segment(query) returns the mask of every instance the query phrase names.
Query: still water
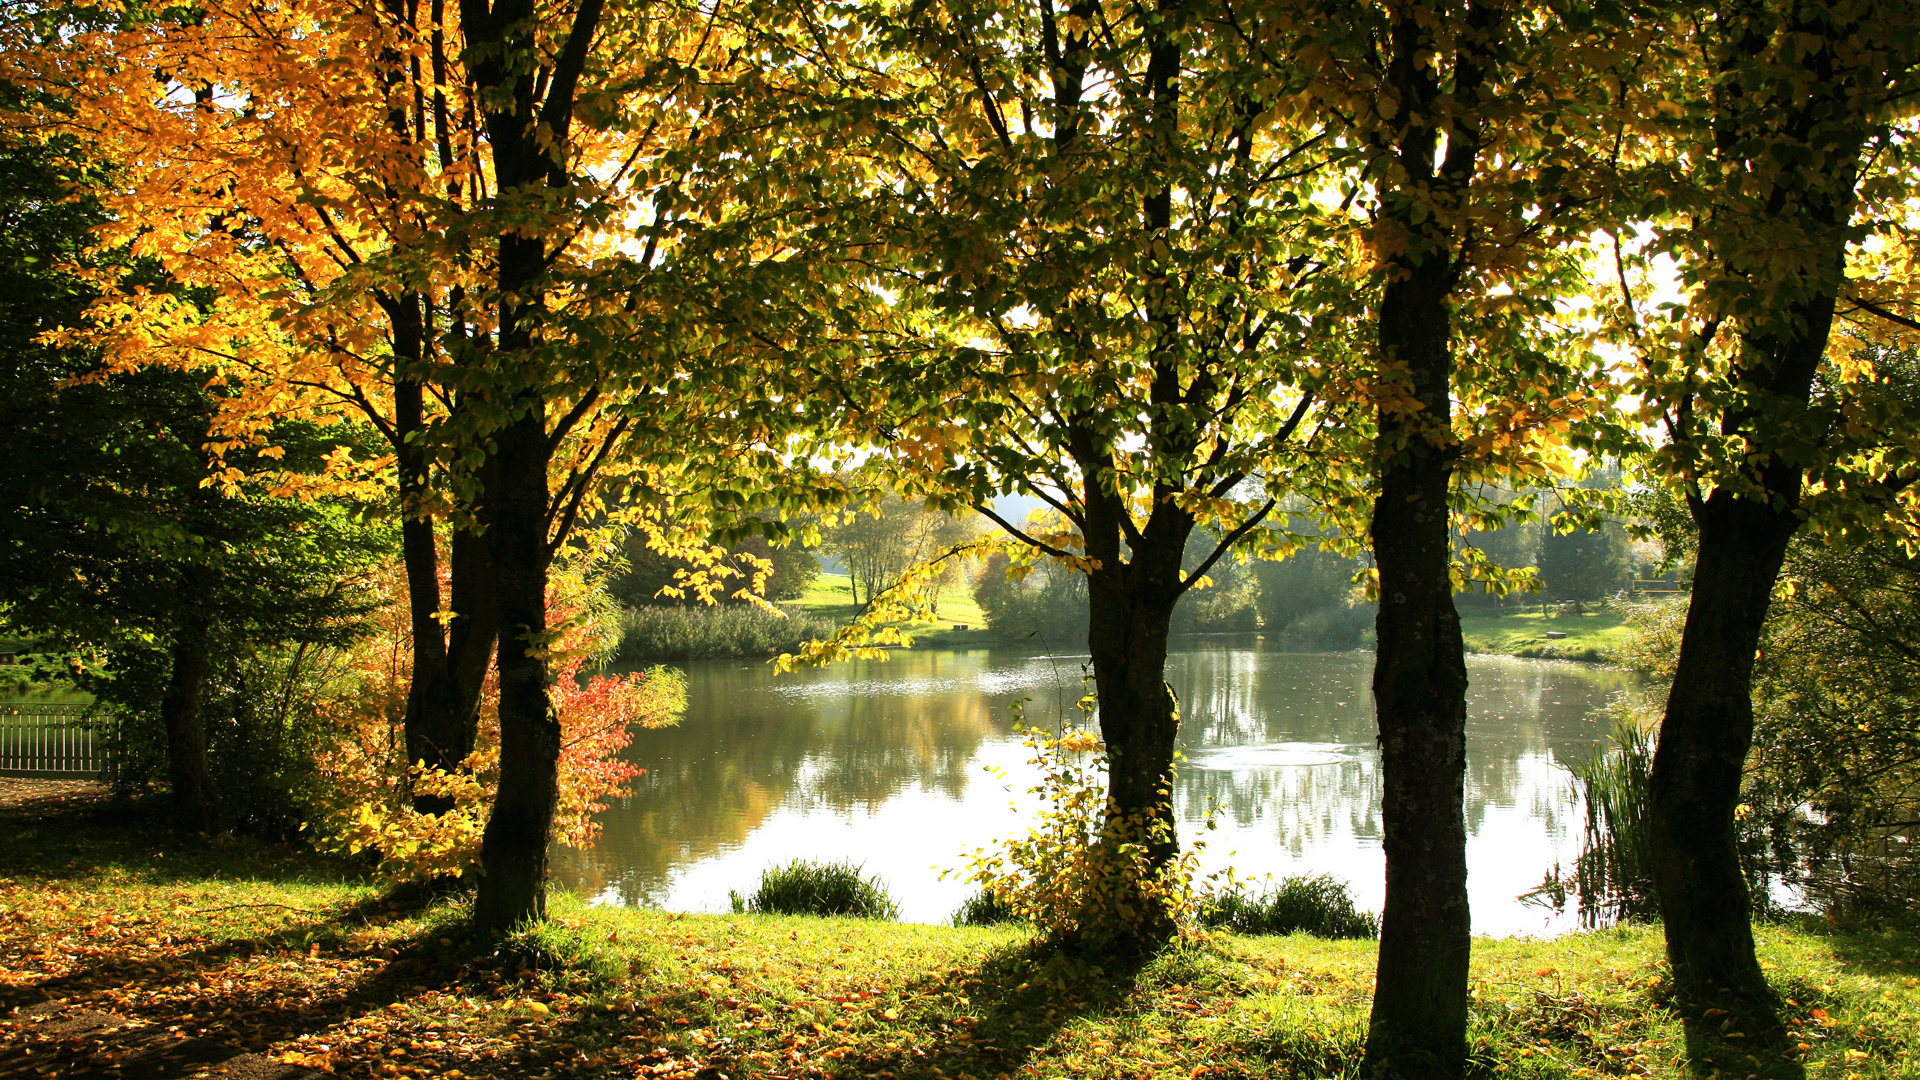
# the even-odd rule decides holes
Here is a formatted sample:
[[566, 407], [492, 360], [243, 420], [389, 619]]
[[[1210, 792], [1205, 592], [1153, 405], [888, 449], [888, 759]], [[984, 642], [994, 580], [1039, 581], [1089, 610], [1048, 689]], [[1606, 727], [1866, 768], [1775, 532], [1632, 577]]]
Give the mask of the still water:
[[[603, 814], [604, 835], [592, 851], [556, 851], [555, 872], [565, 884], [605, 902], [693, 911], [726, 911], [729, 890], [750, 891], [764, 867], [793, 859], [852, 860], [884, 879], [907, 921], [943, 922], [975, 887], [942, 872], [963, 868], [973, 850], [1024, 830], [1035, 774], [1014, 727], [1013, 703], [1024, 701], [1026, 723], [1050, 725], [1077, 718], [1085, 658], [992, 649], [895, 651], [886, 661], [860, 661], [779, 676], [756, 660], [688, 663], [688, 709], [678, 727], [637, 732], [629, 758], [647, 772], [633, 781], [633, 794]], [[1348, 881], [1360, 907], [1378, 911], [1383, 893], [1378, 761], [1368, 689], [1371, 653], [1284, 653], [1254, 640], [1176, 642], [1167, 677], [1182, 703], [1181, 766], [1175, 783], [1184, 845], [1203, 838], [1203, 869], [1231, 867], [1242, 879], [1330, 872]], [[1609, 724], [1592, 714], [1611, 697], [1632, 691], [1628, 674], [1562, 662], [1470, 656], [1468, 854], [1474, 931], [1494, 935], [1554, 933], [1572, 923], [1517, 900], [1557, 862], [1570, 863], [1580, 846], [1581, 810], [1564, 764], [1604, 747]]]

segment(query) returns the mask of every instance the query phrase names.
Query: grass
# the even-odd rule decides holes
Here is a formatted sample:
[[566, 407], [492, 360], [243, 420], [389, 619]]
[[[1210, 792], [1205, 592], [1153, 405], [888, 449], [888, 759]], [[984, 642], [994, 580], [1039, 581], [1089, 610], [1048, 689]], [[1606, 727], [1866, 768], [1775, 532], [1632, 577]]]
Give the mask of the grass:
[[[1536, 611], [1502, 616], [1468, 615], [1461, 619], [1467, 650], [1472, 652], [1599, 662], [1605, 659], [1607, 650], [1625, 643], [1632, 631], [1622, 616], [1612, 612], [1594, 612], [1576, 616], [1544, 616]], [[1549, 633], [1565, 634], [1564, 638], [1548, 638]]]
[[[902, 631], [911, 635], [916, 647], [947, 648], [989, 645], [1001, 640], [986, 629], [986, 617], [974, 600], [969, 585], [953, 585], [941, 595], [938, 618], [914, 620], [901, 624]], [[837, 624], [851, 622], [858, 612], [858, 605], [854, 602], [851, 580], [847, 575], [822, 573], [810, 584], [806, 593], [792, 605], [810, 615], [831, 619]]]
[[[476, 945], [462, 933], [458, 898], [388, 897], [341, 866], [235, 840], [200, 851], [157, 838], [135, 822], [69, 814], [58, 819], [0, 815], [0, 1008], [60, 997], [59, 1009], [112, 1013], [134, 1024], [58, 1038], [0, 1026], [0, 1069], [64, 1076], [104, 1073], [109, 1053], [124, 1075], [149, 1075], [158, 1061], [210, 1061], [239, 1048], [351, 1078], [428, 1077], [907, 1078], [1356, 1077], [1376, 952], [1373, 942], [1210, 934], [1141, 967], [1103, 969], [1034, 952], [1021, 927], [934, 927], [842, 918], [692, 915], [600, 908], [557, 897], [550, 924], [500, 945]], [[1761, 955], [1784, 998], [1785, 1033], [1743, 1032], [1724, 1016], [1687, 1018], [1666, 1003], [1658, 928], [1632, 927], [1553, 939], [1477, 940], [1472, 966], [1474, 1075], [1522, 1080], [1598, 1077], [1879, 1080], [1920, 1077], [1920, 940], [1903, 931], [1760, 926]]]
[[1356, 911], [1347, 884], [1332, 876], [1288, 877], [1255, 894], [1243, 887], [1206, 898], [1199, 916], [1204, 925], [1241, 934], [1274, 935], [1301, 933], [1328, 939], [1378, 939], [1380, 925], [1376, 915]]
[[618, 658], [627, 663], [767, 655], [795, 648], [802, 641], [831, 634], [835, 628], [829, 620], [789, 610], [787, 618], [752, 606], [742, 605], [645, 606], [625, 609], [621, 616], [621, 639]]
[[835, 916], [890, 920], [897, 918], [899, 909], [878, 877], [863, 876], [860, 867], [847, 863], [816, 863], [796, 859], [785, 866], [767, 868], [754, 892], [744, 897], [737, 893], [730, 893], [734, 913]]

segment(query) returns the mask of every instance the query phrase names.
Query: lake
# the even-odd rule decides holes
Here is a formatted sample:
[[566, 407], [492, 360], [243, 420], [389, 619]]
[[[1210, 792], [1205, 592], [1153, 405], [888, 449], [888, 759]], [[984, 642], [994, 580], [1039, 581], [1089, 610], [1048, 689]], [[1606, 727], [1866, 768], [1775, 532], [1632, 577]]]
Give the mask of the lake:
[[[555, 874], [562, 883], [604, 902], [691, 911], [726, 911], [729, 891], [751, 892], [763, 868], [792, 859], [853, 860], [884, 880], [908, 921], [944, 922], [976, 886], [940, 872], [962, 869], [971, 851], [1024, 830], [1035, 773], [1014, 726], [1017, 701], [1030, 725], [1077, 719], [1085, 657], [990, 649], [893, 651], [886, 661], [858, 661], [779, 676], [759, 660], [686, 663], [689, 706], [678, 727], [637, 732], [628, 758], [647, 772], [632, 783], [632, 795], [603, 813], [601, 841], [591, 851], [555, 851]], [[1167, 675], [1182, 704], [1181, 763], [1176, 782], [1183, 846], [1203, 837], [1202, 867], [1252, 878], [1329, 872], [1349, 882], [1359, 907], [1378, 911], [1383, 893], [1378, 760], [1369, 693], [1371, 653], [1296, 653], [1238, 638], [1177, 640]], [[1629, 673], [1564, 662], [1469, 656], [1468, 876], [1476, 934], [1554, 934], [1576, 923], [1517, 900], [1557, 862], [1569, 865], [1579, 849], [1583, 814], [1565, 764], [1604, 748], [1611, 725], [1593, 714], [1611, 697], [1633, 691]]]

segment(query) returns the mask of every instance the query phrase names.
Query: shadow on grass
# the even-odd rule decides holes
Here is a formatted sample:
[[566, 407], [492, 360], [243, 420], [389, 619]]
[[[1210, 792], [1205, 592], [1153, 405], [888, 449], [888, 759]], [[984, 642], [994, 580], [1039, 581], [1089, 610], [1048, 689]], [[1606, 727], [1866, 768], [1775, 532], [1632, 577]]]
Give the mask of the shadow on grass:
[[781, 1045], [748, 1035], [742, 1042], [724, 1035], [696, 1051], [670, 1048], [672, 1031], [725, 1019], [740, 1003], [716, 1001], [695, 987], [665, 988], [651, 1015], [608, 1020], [587, 1011], [547, 1042], [588, 1056], [649, 1027], [663, 1034], [663, 1045], [653, 1049], [657, 1069], [693, 1068], [697, 1077], [751, 1076], [773, 1080], [802, 1076], [990, 1078], [1019, 1072], [1061, 1029], [1079, 1017], [1123, 1013], [1133, 1000], [1143, 964], [1121, 961], [1097, 962], [1066, 956], [1040, 943], [1029, 942], [999, 948], [972, 965], [910, 978], [890, 989], [899, 999], [884, 1024], [870, 1013], [843, 1013], [846, 1029], [828, 1029], [810, 1043]]
[[1684, 1055], [1687, 1074], [1706, 1080], [1718, 1077], [1760, 1078], [1764, 1080], [1805, 1080], [1807, 1073], [1799, 1058], [1799, 1035], [1790, 1028], [1787, 1009], [1804, 1012], [1820, 992], [1802, 983], [1773, 980], [1771, 999], [1757, 1001], [1735, 998], [1712, 1001], [1687, 1001], [1674, 996], [1670, 982], [1655, 993], [1655, 1000], [1673, 1011], [1680, 1021], [1684, 1034]]
[[1920, 975], [1920, 919], [1909, 913], [1903, 918], [1893, 919], [1883, 926], [1842, 928], [1826, 924], [1823, 920], [1807, 919], [1801, 930], [1819, 934], [1830, 942], [1836, 957], [1849, 968], [1861, 973], [1884, 977], [1912, 978]]
[[1692, 1016], [1682, 1017], [1688, 1073], [1696, 1077], [1759, 1077], [1765, 1080], [1805, 1080], [1806, 1070], [1796, 1058], [1796, 1038], [1777, 1022], [1770, 1025], [1763, 1020], [1750, 1017], [1743, 1020], [1730, 1014], [1724, 1017]]

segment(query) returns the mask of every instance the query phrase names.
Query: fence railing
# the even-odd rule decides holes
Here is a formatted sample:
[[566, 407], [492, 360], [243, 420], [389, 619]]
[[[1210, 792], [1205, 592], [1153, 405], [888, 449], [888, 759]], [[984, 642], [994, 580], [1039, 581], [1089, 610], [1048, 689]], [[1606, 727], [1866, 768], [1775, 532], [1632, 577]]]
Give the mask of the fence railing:
[[99, 723], [85, 719], [88, 705], [23, 702], [0, 702], [0, 775], [84, 778], [102, 777], [108, 770], [108, 733]]

